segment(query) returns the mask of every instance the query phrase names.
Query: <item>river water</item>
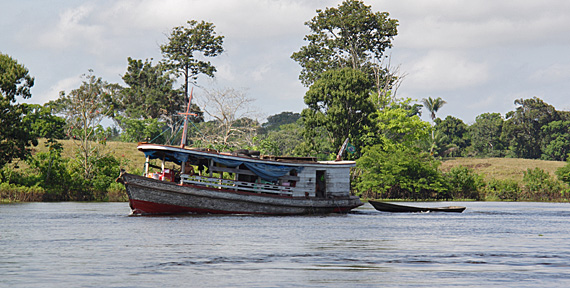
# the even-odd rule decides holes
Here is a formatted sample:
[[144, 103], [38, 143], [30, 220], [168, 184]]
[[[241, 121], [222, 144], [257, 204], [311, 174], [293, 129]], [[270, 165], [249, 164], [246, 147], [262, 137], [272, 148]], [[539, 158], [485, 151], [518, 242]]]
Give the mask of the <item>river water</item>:
[[346, 215], [280, 217], [262, 216], [195, 216], [132, 217], [127, 203], [29, 203], [0, 205], [0, 287], [457, 287], [570, 287], [570, 203], [504, 203], [500, 202], [424, 203], [424, 206], [444, 206], [457, 204], [468, 207], [464, 213], [417, 213], [395, 214], [375, 211], [368, 203]]

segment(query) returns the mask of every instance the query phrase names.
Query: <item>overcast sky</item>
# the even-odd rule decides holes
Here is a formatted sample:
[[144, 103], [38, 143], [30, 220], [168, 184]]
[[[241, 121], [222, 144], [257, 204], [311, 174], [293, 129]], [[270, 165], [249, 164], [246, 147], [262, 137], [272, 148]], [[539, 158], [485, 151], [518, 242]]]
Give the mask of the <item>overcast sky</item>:
[[[0, 0], [0, 52], [9, 55], [28, 68], [36, 80], [29, 103], [43, 103], [57, 98], [60, 90], [68, 92], [80, 85], [82, 75], [93, 69], [94, 74], [109, 82], [124, 85], [121, 79], [127, 68], [127, 58], [161, 60], [160, 45], [167, 42], [166, 35], [176, 26], [184, 25], [187, 20], [204, 20], [215, 24], [217, 33], [224, 36], [225, 52], [212, 61], [218, 70], [214, 83], [201, 76], [200, 85], [243, 89], [255, 101], [254, 105], [266, 116], [286, 111], [299, 112], [305, 107], [303, 97], [307, 89], [298, 80], [300, 66], [289, 57], [306, 43], [302, 40], [309, 31], [304, 23], [316, 15], [316, 9], [338, 6], [342, 1], [280, 0], [148, 0], [144, 1], [126, 0], [54, 0], [46, 1], [24, 0]], [[364, 3], [372, 6], [373, 11], [389, 11], [390, 17], [399, 21], [398, 33], [390, 50], [392, 66], [399, 66], [402, 73], [406, 74], [397, 96], [415, 99], [442, 97], [447, 103], [437, 114], [441, 118], [452, 115], [471, 125], [477, 115], [487, 112], [505, 113], [514, 109], [513, 100], [536, 96], [560, 110], [570, 110], [570, 7], [570, 1], [544, 0], [511, 1], [497, 0], [460, 1], [446, 0], [368, 0]], [[428, 120], [428, 113], [424, 110], [422, 118]]]

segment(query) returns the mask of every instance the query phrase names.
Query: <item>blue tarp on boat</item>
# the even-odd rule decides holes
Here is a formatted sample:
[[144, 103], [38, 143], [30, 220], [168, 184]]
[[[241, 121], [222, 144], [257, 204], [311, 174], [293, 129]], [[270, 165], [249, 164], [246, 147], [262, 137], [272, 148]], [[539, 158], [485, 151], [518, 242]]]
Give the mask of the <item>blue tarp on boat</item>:
[[[290, 173], [291, 170], [296, 170], [298, 173], [302, 171], [303, 167], [297, 166], [293, 167], [284, 165], [259, 163], [251, 162], [243, 160], [226, 159], [208, 155], [201, 155], [198, 157], [205, 159], [210, 159], [217, 163], [231, 168], [235, 168], [243, 164], [246, 167], [264, 180], [274, 182], [279, 178]], [[160, 155], [165, 155], [165, 161], [173, 162], [179, 165], [183, 162], [187, 162], [190, 154], [179, 152], [172, 152], [164, 153], [163, 151], [147, 150], [148, 151], [143, 151], [146, 157], [150, 157], [150, 159], [161, 159]]]

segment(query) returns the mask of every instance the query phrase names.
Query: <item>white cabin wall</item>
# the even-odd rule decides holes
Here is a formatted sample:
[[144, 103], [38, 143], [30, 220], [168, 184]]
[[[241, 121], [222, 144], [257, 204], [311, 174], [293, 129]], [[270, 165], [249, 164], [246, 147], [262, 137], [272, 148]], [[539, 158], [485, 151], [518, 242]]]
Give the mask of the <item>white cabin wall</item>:
[[348, 196], [350, 193], [350, 168], [338, 167], [340, 168], [328, 168], [326, 172], [326, 185], [327, 195], [338, 196], [338, 197], [343, 196]]
[[293, 194], [294, 197], [304, 197], [306, 192], [308, 192], [310, 197], [315, 197], [316, 173], [316, 169], [313, 167], [306, 167], [297, 175], [300, 179], [296, 184], [295, 190]]
[[295, 197], [305, 197], [305, 192], [309, 192], [309, 197], [315, 197], [316, 179], [316, 170], [325, 170], [326, 188], [327, 196], [343, 197], [350, 195], [350, 167], [329, 167], [325, 168], [305, 167], [302, 172], [297, 175], [300, 179], [297, 183], [293, 195]]

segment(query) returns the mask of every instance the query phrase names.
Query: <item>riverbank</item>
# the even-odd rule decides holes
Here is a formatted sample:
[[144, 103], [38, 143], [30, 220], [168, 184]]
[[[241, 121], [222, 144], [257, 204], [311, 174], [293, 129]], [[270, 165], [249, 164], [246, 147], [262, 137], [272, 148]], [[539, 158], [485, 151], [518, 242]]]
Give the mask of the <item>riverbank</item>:
[[449, 172], [454, 167], [462, 166], [472, 169], [476, 173], [483, 176], [486, 181], [490, 181], [491, 179], [502, 180], [511, 180], [519, 182], [523, 181], [524, 172], [530, 169], [540, 168], [555, 178], [555, 171], [567, 164], [563, 161], [549, 161], [533, 159], [503, 158], [455, 158], [442, 161], [441, 170], [444, 172]]
[[[566, 165], [567, 162], [509, 158], [455, 158], [443, 160], [440, 169], [453, 184], [447, 194], [429, 196], [423, 200], [470, 200], [493, 201], [526, 201], [567, 202], [570, 190], [566, 184], [558, 180], [555, 174], [556, 170]], [[59, 172], [67, 173], [60, 182], [52, 183], [50, 187], [43, 182], [44, 176], [53, 178], [58, 176], [55, 172], [39, 175], [37, 169], [32, 169], [23, 161], [16, 161], [8, 165], [0, 176], [0, 203], [13, 202], [74, 201], [128, 201], [123, 185], [114, 182], [121, 168], [134, 173], [141, 173], [145, 159], [136, 148], [138, 143], [131, 143], [108, 141], [105, 145], [104, 153], [111, 156], [115, 162], [110, 161], [104, 170], [107, 174], [97, 180], [106, 185], [101, 189], [85, 181], [73, 182], [79, 176], [72, 173], [75, 145], [73, 140], [60, 140], [62, 147]], [[34, 156], [49, 152], [44, 140], [40, 140], [40, 144], [33, 149]], [[370, 197], [374, 198], [381, 197], [377, 195], [360, 195], [364, 198]], [[43, 157], [44, 169], [48, 160]], [[1, 179], [12, 179], [3, 183]], [[410, 200], [404, 196], [402, 200]]]

